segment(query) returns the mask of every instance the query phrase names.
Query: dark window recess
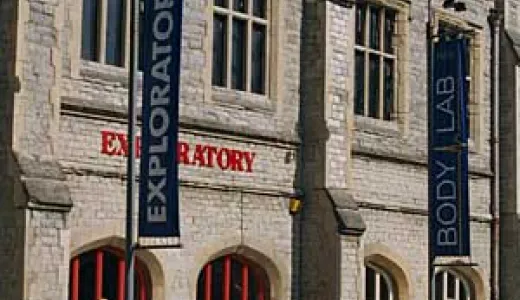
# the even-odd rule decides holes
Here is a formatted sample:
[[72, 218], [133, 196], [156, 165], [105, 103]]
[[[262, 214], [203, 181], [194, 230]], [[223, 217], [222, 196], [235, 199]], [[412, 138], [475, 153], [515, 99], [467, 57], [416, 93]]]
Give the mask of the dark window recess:
[[[123, 252], [111, 248], [107, 249], [98, 249], [87, 252], [73, 258], [70, 265], [69, 292], [69, 300], [93, 300], [106, 299], [115, 300], [124, 299], [125, 276]], [[146, 272], [141, 262], [137, 260], [136, 265], [136, 271], [134, 300], [151, 300], [152, 296], [149, 289], [150, 281]]]
[[105, 60], [107, 64], [118, 66], [123, 66], [124, 32], [124, 26], [125, 18], [123, 0], [109, 0], [107, 3], [107, 18], [106, 22], [107, 26], [106, 35], [106, 55]]
[[380, 8], [374, 7], [370, 7], [370, 33], [369, 31], [370, 37], [370, 48], [374, 49], [379, 50], [380, 46]]
[[387, 9], [385, 11], [384, 40], [384, 51], [387, 53], [393, 54], [394, 52], [393, 44], [392, 42], [394, 34], [395, 26], [395, 19], [396, 15], [394, 11]]
[[365, 89], [364, 91], [365, 83], [365, 56], [364, 52], [356, 51], [355, 54], [355, 74], [356, 72], [355, 81], [355, 86], [354, 99], [355, 97], [354, 109], [355, 113], [360, 115], [364, 115], [364, 95]]
[[[80, 258], [80, 277], [81, 283], [79, 286], [79, 299], [84, 300], [95, 300], [95, 295], [94, 291], [95, 283], [96, 272], [95, 263], [95, 258], [94, 251]], [[76, 300], [75, 298], [71, 300]]]
[[359, 3], [356, 7], [356, 44], [359, 45], [364, 45], [365, 43], [365, 22], [366, 10], [366, 6]]
[[454, 298], [455, 296], [456, 283], [456, 279], [454, 275], [448, 272], [447, 277], [447, 285], [448, 283], [447, 290], [447, 294], [448, 298]]
[[225, 87], [226, 85], [226, 76], [227, 78], [226, 69], [226, 51], [227, 19], [225, 16], [214, 14], [213, 19], [213, 34], [212, 75], [212, 81], [213, 85]]
[[380, 282], [379, 280], [380, 286], [380, 299], [378, 300], [389, 300], [390, 291], [390, 287], [389, 287], [387, 282], [385, 278], [384, 277], [380, 275]]
[[394, 82], [395, 84], [394, 78], [395, 74], [394, 69], [394, 60], [386, 58], [384, 60], [384, 104], [383, 111], [384, 115], [383, 117], [386, 121], [391, 119], [394, 107]]
[[266, 34], [266, 30], [265, 26], [258, 24], [253, 24], [252, 33], [252, 54], [251, 77], [251, 89], [253, 93], [264, 94], [265, 92], [265, 66]]
[[246, 47], [246, 43], [247, 39], [246, 34], [246, 21], [235, 18], [233, 19], [232, 46], [232, 86], [230, 86], [234, 89], [241, 90], [245, 90], [245, 73]]
[[265, 4], [265, 0], [252, 0], [253, 4], [253, 8], [252, 6], [253, 11], [253, 15], [260, 18], [265, 18], [266, 13], [265, 12], [266, 7]]
[[99, 9], [99, 5], [98, 0], [83, 0], [82, 21], [82, 35], [81, 58], [83, 59], [93, 61], [98, 61], [98, 29]]
[[437, 273], [435, 276], [435, 300], [443, 300], [443, 295], [444, 291], [443, 286], [443, 273], [441, 272], [442, 273]]
[[[105, 252], [103, 256], [103, 277], [110, 278], [118, 278], [118, 262], [119, 260], [117, 256], [109, 252]], [[103, 296], [107, 299], [117, 299], [117, 285], [109, 280], [103, 280], [102, 286]]]
[[197, 283], [197, 300], [269, 300], [269, 287], [267, 278], [264, 271], [256, 266], [249, 263], [240, 257], [231, 255], [219, 258], [207, 264], [200, 272]]
[[376, 287], [375, 289], [376, 284], [375, 279], [375, 273], [373, 269], [369, 267], [367, 267], [365, 277], [366, 275], [365, 282], [365, 300], [376, 300], [375, 297], [375, 293]]
[[246, 0], [233, 0], [233, 10], [244, 13], [246, 12]]
[[214, 5], [216, 6], [223, 7], [227, 7], [227, 1], [230, 1], [228, 0], [214, 0]]
[[380, 89], [379, 84], [380, 86], [379, 63], [380, 57], [375, 54], [370, 54], [369, 57], [369, 105], [368, 112], [370, 117], [377, 118], [379, 114], [379, 97]]

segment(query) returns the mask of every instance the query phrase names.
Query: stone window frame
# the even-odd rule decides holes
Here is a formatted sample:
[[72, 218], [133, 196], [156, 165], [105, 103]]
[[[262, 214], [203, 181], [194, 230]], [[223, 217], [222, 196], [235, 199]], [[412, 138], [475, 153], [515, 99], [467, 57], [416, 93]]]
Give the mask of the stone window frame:
[[[103, 65], [107, 65], [105, 61], [106, 57], [106, 34], [107, 26], [108, 2], [111, 0], [97, 0], [99, 5], [98, 10], [98, 19], [97, 38], [98, 42], [97, 49], [97, 61], [90, 61], [90, 62]], [[113, 68], [123, 69], [128, 70], [130, 63], [130, 15], [131, 13], [130, 0], [123, 0], [122, 4], [123, 4], [124, 19], [123, 26], [124, 29], [122, 34], [123, 40], [122, 46], [124, 49], [122, 54], [123, 58], [123, 66], [109, 65]], [[80, 0], [78, 5], [79, 11], [76, 20], [79, 20], [79, 30], [74, 32], [82, 33], [82, 31], [83, 3], [86, 0]], [[89, 61], [81, 58], [81, 52], [82, 42], [81, 44], [82, 34], [79, 34], [79, 51], [78, 58], [83, 61]]]
[[410, 48], [409, 41], [410, 32], [409, 28], [410, 24], [410, 16], [411, 2], [404, 0], [368, 0], [367, 2], [374, 5], [388, 8], [396, 11], [396, 17], [395, 30], [393, 40], [393, 45], [399, 45], [395, 47], [396, 64], [394, 84], [396, 89], [394, 99], [394, 109], [390, 121], [358, 115], [352, 112], [355, 120], [355, 127], [363, 131], [365, 129], [370, 131], [374, 130], [383, 129], [380, 133], [389, 133], [390, 137], [400, 132], [403, 135], [407, 135], [409, 129], [410, 115], [409, 61], [410, 60], [409, 49]]
[[[242, 255], [238, 254], [228, 254], [216, 258], [206, 263], [199, 273], [197, 281], [197, 286], [196, 299], [205, 299], [212, 298], [213, 291], [216, 287], [212, 281], [213, 273], [220, 271], [215, 269], [217, 263], [221, 263], [222, 279], [220, 288], [228, 294], [228, 297], [233, 294], [232, 289], [240, 284], [240, 294], [241, 299], [249, 299], [249, 300], [258, 299], [268, 300], [272, 299], [270, 290], [271, 284], [267, 273], [262, 266]], [[232, 265], [238, 265], [241, 270], [237, 275], [232, 269]], [[250, 290], [256, 290], [256, 294], [254, 294], [252, 299], [250, 297]], [[245, 278], [249, 279], [253, 278], [254, 282], [248, 281], [244, 282]]]
[[[72, 263], [72, 258], [80, 256], [82, 254], [93, 250], [110, 248], [122, 252], [125, 247], [124, 231], [122, 227], [116, 226], [105, 226], [101, 225], [94, 228], [77, 228], [72, 230], [69, 252], [70, 258]], [[149, 250], [144, 249], [136, 252], [136, 261], [140, 261], [146, 269], [149, 280], [150, 278], [151, 289], [150, 291], [154, 300], [165, 300], [165, 275], [162, 264], [156, 255]]]
[[[442, 288], [443, 294], [441, 297], [442, 300], [475, 300], [475, 293], [467, 279], [461, 274], [452, 269], [446, 268], [440, 268], [435, 270], [433, 281], [432, 298], [435, 299], [437, 291], [437, 286], [436, 282], [438, 274], [442, 274]], [[449, 282], [447, 281], [451, 278], [447, 275], [451, 275], [451, 277], [455, 281], [453, 282], [455, 290], [454, 293], [455, 293], [454, 297], [448, 297]], [[459, 297], [461, 294], [456, 292], [462, 288], [466, 291], [466, 297], [464, 298]]]
[[[397, 291], [396, 285], [391, 274], [388, 273], [385, 269], [374, 264], [370, 262], [366, 262], [364, 269], [364, 284], [365, 290], [364, 288], [364, 293], [366, 296], [367, 288], [367, 268], [372, 269], [375, 274], [374, 299], [375, 300], [387, 299], [392, 300], [398, 300], [399, 298]], [[383, 298], [381, 295], [380, 284], [379, 284], [381, 280], [384, 280], [388, 288], [388, 292], [387, 296]]]
[[[75, 0], [70, 7], [70, 16], [72, 28], [70, 36], [71, 40], [69, 44], [71, 78], [88, 78], [97, 79], [101, 78], [108, 81], [117, 83], [123, 86], [127, 85], [128, 81], [130, 62], [130, 20], [131, 8], [129, 0], [123, 0], [125, 21], [124, 25], [123, 59], [123, 65], [119, 66], [106, 64], [104, 60], [105, 46], [106, 30], [107, 4], [109, 0], [100, 0], [99, 9], [98, 32], [100, 33], [98, 39], [98, 53], [100, 54], [97, 61], [89, 61], [81, 57], [82, 37], [83, 0]], [[142, 10], [142, 0], [140, 0], [139, 10]], [[137, 77], [141, 79], [142, 75], [139, 71]]]
[[[225, 64], [222, 69], [225, 73], [223, 85], [214, 84], [212, 79], [213, 85], [229, 89], [239, 90], [245, 92], [263, 95], [268, 91], [269, 73], [269, 68], [270, 64], [268, 60], [270, 52], [270, 22], [271, 0], [256, 0], [263, 2], [264, 8], [264, 16], [259, 16], [255, 15], [252, 2], [255, 0], [244, 0], [245, 11], [240, 11], [234, 7], [236, 1], [230, 0], [223, 0], [223, 6], [213, 4], [213, 11], [212, 20], [215, 20], [216, 15], [224, 17], [226, 25], [224, 54], [225, 58]], [[245, 22], [246, 31], [245, 32], [245, 59], [243, 62], [245, 69], [245, 73], [240, 79], [244, 85], [243, 89], [233, 88], [233, 36], [235, 27], [234, 20]], [[265, 31], [264, 57], [265, 62], [262, 69], [263, 77], [263, 86], [260, 92], [255, 92], [252, 84], [253, 74], [252, 58], [253, 40], [253, 29], [255, 25], [261, 26]], [[213, 31], [212, 33], [212, 37], [214, 37]], [[214, 67], [212, 62], [212, 69]]]
[[[394, 300], [408, 300], [413, 299], [413, 287], [410, 272], [411, 268], [407, 261], [398, 253], [388, 246], [381, 243], [370, 243], [363, 246], [364, 259], [363, 264], [365, 265], [375, 266], [382, 270], [389, 276], [390, 276], [394, 286], [393, 286], [395, 293]], [[365, 276], [364, 270], [362, 274], [363, 280], [363, 294], [365, 290]]]
[[482, 27], [465, 20], [451, 13], [441, 9], [435, 9], [433, 17], [434, 35], [437, 34], [440, 22], [446, 23], [460, 29], [470, 37], [470, 59], [471, 59], [469, 75], [471, 81], [469, 93], [469, 103], [468, 107], [470, 123], [470, 136], [468, 142], [470, 152], [482, 152], [484, 139], [483, 136], [484, 113], [483, 104], [483, 92], [484, 82], [483, 69], [484, 45], [483, 41], [484, 37]]
[[268, 21], [267, 30], [267, 41], [266, 62], [267, 68], [265, 76], [265, 81], [266, 89], [264, 94], [256, 94], [251, 92], [236, 90], [225, 87], [213, 86], [212, 81], [213, 37], [213, 19], [214, 9], [213, 0], [209, 0], [207, 7], [206, 30], [206, 36], [204, 48], [206, 55], [206, 71], [204, 93], [204, 102], [217, 103], [224, 106], [239, 107], [247, 109], [274, 112], [279, 105], [279, 99], [282, 99], [283, 87], [283, 67], [281, 59], [283, 52], [283, 38], [285, 34], [283, 23], [283, 11], [282, 7], [286, 4], [285, 0], [266, 0], [266, 4], [267, 8], [266, 17]]

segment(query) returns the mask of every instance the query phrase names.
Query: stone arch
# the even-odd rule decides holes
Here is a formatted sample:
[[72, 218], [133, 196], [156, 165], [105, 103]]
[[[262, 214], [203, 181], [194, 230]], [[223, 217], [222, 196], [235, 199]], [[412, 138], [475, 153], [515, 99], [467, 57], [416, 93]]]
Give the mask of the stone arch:
[[486, 290], [486, 286], [484, 280], [483, 272], [480, 268], [464, 265], [457, 266], [441, 267], [436, 268], [435, 272], [449, 271], [458, 276], [468, 285], [470, 292], [472, 300], [485, 300]]
[[364, 264], [371, 264], [377, 266], [385, 271], [389, 275], [391, 276], [396, 288], [398, 296], [397, 300], [408, 300], [413, 299], [413, 294], [409, 271], [410, 267], [402, 257], [387, 246], [379, 244], [371, 244], [364, 247]]
[[[239, 244], [235, 244], [233, 245], [215, 249], [215, 245], [211, 245], [205, 249], [202, 249], [199, 253], [195, 255], [195, 267], [190, 273], [190, 277], [192, 284], [191, 292], [196, 293], [197, 287], [197, 280], [200, 272], [207, 263], [226, 255], [238, 255], [243, 257], [262, 268], [265, 272], [269, 280], [270, 288], [270, 300], [284, 299], [284, 291], [290, 282], [290, 279], [280, 271], [282, 269], [283, 263], [273, 256], [269, 256], [264, 252], [247, 245]], [[213, 250], [211, 252], [207, 250]]]
[[[164, 300], [165, 298], [165, 281], [163, 269], [160, 262], [157, 258], [150, 250], [138, 249], [136, 252], [136, 256], [146, 267], [150, 277], [152, 288], [152, 294], [154, 295], [153, 299]], [[110, 247], [124, 251], [125, 247], [125, 238], [118, 236], [108, 236], [108, 237], [96, 239], [79, 246], [75, 248], [71, 248], [70, 255], [71, 258], [92, 250], [104, 247]]]

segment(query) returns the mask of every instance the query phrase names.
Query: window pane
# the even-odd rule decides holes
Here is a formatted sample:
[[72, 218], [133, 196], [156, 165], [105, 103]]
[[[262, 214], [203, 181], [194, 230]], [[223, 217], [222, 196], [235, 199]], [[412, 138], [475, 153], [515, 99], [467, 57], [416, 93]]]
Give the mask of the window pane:
[[379, 87], [379, 65], [380, 57], [374, 54], [370, 54], [369, 59], [369, 116], [374, 118], [378, 117], [379, 103], [379, 92], [380, 94]]
[[440, 272], [435, 275], [435, 300], [443, 300], [443, 278], [444, 272]]
[[233, 0], [233, 10], [241, 12], [246, 12], [246, 0]]
[[359, 3], [356, 7], [356, 44], [360, 45], [364, 45], [365, 43], [365, 24], [366, 10], [366, 6]]
[[265, 0], [252, 0], [253, 2], [253, 15], [257, 17], [264, 18], [265, 18]]
[[456, 280], [453, 274], [452, 274], [448, 272], [447, 275], [448, 275], [447, 282], [448, 287], [447, 288], [447, 294], [449, 298], [454, 298], [455, 296], [455, 290]]
[[214, 0], [214, 5], [217, 6], [223, 7], [227, 7], [227, 1], [229, 0]]
[[82, 23], [82, 39], [81, 58], [86, 59], [84, 60], [98, 61], [97, 48], [98, 50], [98, 41], [97, 30], [98, 22], [99, 14], [98, 16], [99, 9], [98, 4], [98, 0], [83, 0]]
[[264, 94], [265, 76], [265, 53], [266, 41], [265, 26], [258, 24], [253, 24], [252, 33], [252, 54], [251, 77], [251, 88], [254, 93]]
[[80, 273], [79, 278], [80, 282], [79, 287], [79, 299], [84, 300], [95, 300], [94, 288], [95, 286], [95, 252], [90, 252], [85, 254], [80, 257]]
[[122, 56], [123, 48], [123, 25], [125, 20], [125, 16], [123, 14], [124, 9], [122, 0], [107, 0], [107, 18], [106, 22], [107, 26], [106, 31], [106, 63], [109, 64], [119, 66], [123, 66]]
[[355, 113], [360, 115], [364, 115], [364, 97], [365, 75], [365, 56], [364, 52], [356, 51], [355, 54], [355, 91], [354, 96], [355, 100], [354, 107]]
[[394, 104], [394, 75], [395, 77], [394, 68], [394, 60], [386, 58], [384, 60], [384, 81], [385, 79], [384, 86], [384, 114], [383, 118], [386, 120], [390, 120], [393, 112]]
[[[118, 257], [107, 251], [103, 251], [103, 277], [102, 290], [103, 288], [102, 296], [107, 299], [117, 299], [117, 289], [118, 267]], [[121, 276], [125, 276], [122, 273]]]
[[365, 289], [365, 300], [376, 300], [375, 297], [375, 273], [373, 269], [369, 267], [366, 267]]
[[227, 23], [226, 17], [222, 15], [214, 14], [213, 23], [213, 43], [212, 66], [212, 81], [213, 85], [222, 86], [226, 86], [226, 43]]
[[385, 52], [390, 53], [394, 53], [392, 42], [393, 37], [395, 28], [395, 12], [391, 10], [387, 9], [385, 12], [385, 22], [384, 29], [385, 29], [384, 36], [384, 40], [385, 44], [384, 46]]
[[232, 88], [239, 90], [245, 90], [245, 62], [246, 54], [245, 56], [246, 46], [246, 21], [234, 18], [233, 20], [232, 39]]
[[379, 49], [380, 29], [380, 19], [379, 15], [380, 13], [380, 9], [376, 7], [370, 7], [370, 47], [374, 49]]
[[462, 283], [463, 282], [460, 282], [459, 295], [459, 300], [467, 300], [468, 298], [468, 292], [465, 287]]
[[383, 276], [381, 274], [380, 276], [380, 299], [378, 300], [389, 300], [390, 289], [387, 282]]
[[257, 299], [258, 289], [258, 281], [256, 275], [257, 272], [251, 268], [250, 267], [248, 274], [248, 299], [254, 300]]
[[232, 261], [231, 268], [231, 300], [240, 300], [243, 298], [241, 297], [243, 285], [242, 284], [242, 264], [237, 261], [238, 260], [233, 259]]
[[219, 258], [212, 263], [212, 282], [211, 295], [211, 299], [222, 299], [223, 292], [224, 276], [224, 258]]

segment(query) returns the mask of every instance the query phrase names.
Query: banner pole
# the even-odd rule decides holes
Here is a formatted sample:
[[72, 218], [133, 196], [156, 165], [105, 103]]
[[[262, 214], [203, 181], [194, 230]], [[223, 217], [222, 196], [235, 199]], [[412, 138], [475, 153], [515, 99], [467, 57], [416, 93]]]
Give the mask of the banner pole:
[[135, 242], [134, 222], [135, 188], [136, 171], [135, 170], [135, 156], [136, 150], [135, 135], [137, 119], [136, 113], [137, 91], [137, 67], [138, 39], [139, 5], [139, 0], [130, 0], [130, 47], [129, 72], [128, 109], [128, 145], [127, 170], [126, 211], [126, 247], [125, 251], [126, 256], [125, 273], [125, 300], [134, 300], [134, 286]]
[[[428, 164], [430, 164], [432, 136], [431, 132], [432, 128], [432, 113], [433, 73], [434, 68], [433, 63], [433, 42], [432, 11], [432, 0], [428, 0], [427, 11], [427, 26], [426, 31], [427, 59], [427, 108], [428, 118], [427, 116], [428, 132]], [[433, 290], [434, 269], [433, 264], [433, 254], [431, 240], [432, 242], [432, 227], [430, 213], [428, 213], [428, 256], [428, 299], [433, 300], [434, 295]], [[430, 208], [430, 201], [432, 187], [428, 186], [428, 209]], [[431, 171], [431, 167], [428, 165], [428, 177], [430, 176]], [[430, 179], [428, 178], [428, 185], [430, 184]]]

